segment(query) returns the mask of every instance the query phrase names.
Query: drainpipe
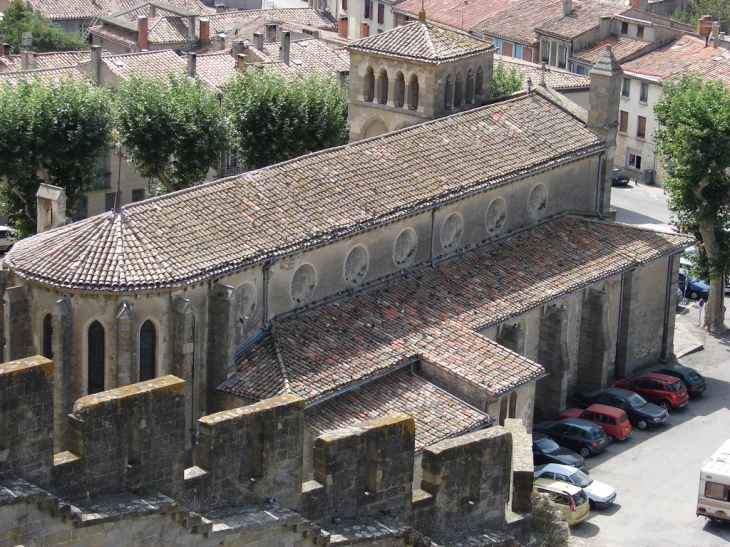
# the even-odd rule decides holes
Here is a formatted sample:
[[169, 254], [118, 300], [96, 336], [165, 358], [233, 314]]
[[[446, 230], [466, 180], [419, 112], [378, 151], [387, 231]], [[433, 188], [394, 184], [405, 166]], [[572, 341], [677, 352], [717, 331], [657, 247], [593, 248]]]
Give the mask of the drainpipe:
[[604, 158], [604, 153], [599, 155], [598, 166], [597, 182], [596, 191], [596, 215], [602, 220], [607, 220], [603, 216], [600, 210], [601, 185], [602, 179], [602, 169]]
[[663, 325], [663, 329], [661, 351], [660, 358], [665, 361], [667, 357], [668, 320], [670, 310], [671, 290], [673, 286], [671, 282], [673, 277], [673, 270], [672, 266], [673, 262], [673, 256], [668, 257], [667, 271], [665, 297], [665, 304]]
[[276, 259], [272, 259], [267, 261], [262, 270], [263, 276], [263, 330], [266, 331], [270, 328], [270, 322], [268, 318], [268, 308], [269, 310], [268, 301], [268, 288], [270, 276], [270, 268], [276, 263]]

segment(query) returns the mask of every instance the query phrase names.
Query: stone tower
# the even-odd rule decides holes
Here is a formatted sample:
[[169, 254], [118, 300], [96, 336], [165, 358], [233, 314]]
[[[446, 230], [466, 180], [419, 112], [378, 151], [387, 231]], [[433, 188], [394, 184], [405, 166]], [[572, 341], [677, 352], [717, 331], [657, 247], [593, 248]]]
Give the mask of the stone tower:
[[589, 73], [591, 78], [587, 126], [599, 136], [604, 139], [608, 147], [602, 167], [602, 187], [600, 193], [600, 202], [598, 208], [602, 215], [606, 217], [609, 215], [612, 168], [614, 161], [618, 123], [621, 81], [623, 72], [618, 62], [612, 53], [611, 46], [606, 46], [606, 50]]
[[425, 13], [421, 12], [419, 21], [353, 42], [348, 48], [350, 52], [349, 110], [350, 140], [355, 141], [374, 136], [478, 106], [491, 97], [494, 46], [463, 33], [435, 26], [425, 21]]

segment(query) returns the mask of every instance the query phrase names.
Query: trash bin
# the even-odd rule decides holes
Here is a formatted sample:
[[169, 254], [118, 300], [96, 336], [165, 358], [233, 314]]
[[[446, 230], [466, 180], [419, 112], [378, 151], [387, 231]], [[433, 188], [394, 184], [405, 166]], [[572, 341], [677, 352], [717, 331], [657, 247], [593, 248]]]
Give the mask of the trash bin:
[[648, 185], [654, 185], [654, 170], [645, 170], [644, 172], [645, 184]]

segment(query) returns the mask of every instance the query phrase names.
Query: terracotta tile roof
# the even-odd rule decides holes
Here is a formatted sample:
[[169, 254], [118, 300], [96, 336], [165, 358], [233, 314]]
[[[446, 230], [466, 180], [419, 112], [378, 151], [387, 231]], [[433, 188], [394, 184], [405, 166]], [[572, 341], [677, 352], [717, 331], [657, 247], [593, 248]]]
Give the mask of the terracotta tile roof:
[[541, 366], [476, 333], [620, 273], [681, 250], [693, 240], [687, 236], [644, 230], [613, 223], [561, 217], [493, 242], [437, 264], [403, 274], [375, 286], [285, 318], [274, 319], [270, 335], [253, 344], [237, 359], [237, 372], [218, 389], [253, 401], [289, 392], [314, 401], [419, 359], [444, 369], [496, 397], [545, 373]]
[[610, 17], [615, 14], [623, 12], [627, 9], [616, 3], [599, 0], [586, 0], [582, 1], [574, 1], [571, 15], [565, 16], [560, 11], [558, 16], [539, 25], [536, 29], [538, 33], [552, 36], [568, 40], [578, 36], [599, 25], [600, 18]]
[[36, 64], [38, 69], [67, 67], [78, 65], [79, 63], [88, 62], [90, 59], [90, 51], [67, 51], [65, 52], [54, 52], [36, 53]]
[[[112, 6], [112, 0], [28, 0], [34, 9], [41, 12], [44, 16], [50, 19], [83, 19], [110, 15]], [[169, 4], [185, 10], [200, 14], [206, 14], [210, 11], [200, 0], [164, 0], [164, 4]], [[120, 12], [126, 10], [142, 2], [137, 0], [115, 0]]]
[[373, 53], [394, 57], [413, 59], [436, 64], [467, 56], [476, 55], [495, 49], [491, 43], [482, 41], [467, 35], [440, 27], [430, 23], [421, 23], [415, 22], [352, 42], [348, 47], [351, 50]]
[[[548, 86], [559, 91], [564, 90], [590, 87], [590, 78], [554, 67], [549, 67], [545, 72], [545, 81]], [[542, 75], [542, 71], [541, 67], [533, 63], [495, 54], [495, 67], [501, 62], [507, 70], [515, 69], [517, 73], [522, 79], [522, 85], [521, 90], [526, 90], [528, 77], [530, 78], [534, 86], [540, 83]]]
[[[173, 16], [157, 17], [148, 21], [148, 41], [150, 45], [186, 45], [188, 41], [188, 24], [187, 17]], [[124, 27], [115, 25], [111, 20], [109, 23], [90, 28], [91, 34], [110, 40], [128, 47], [137, 43], [137, 32]], [[195, 18], [195, 29], [196, 37], [199, 37], [199, 19]], [[136, 21], [132, 24], [137, 25]]]
[[89, 28], [90, 34], [120, 44], [126, 47], [131, 47], [137, 43], [137, 32], [125, 28], [112, 25], [102, 25]]
[[12, 54], [7, 56], [0, 56], [0, 72], [7, 71], [19, 71], [21, 66], [20, 55]]
[[123, 290], [177, 286], [239, 270], [274, 255], [281, 255], [352, 234], [381, 223], [555, 165], [602, 151], [605, 146], [582, 122], [536, 93], [424, 123], [377, 138], [319, 152], [227, 179], [223, 179], [123, 207], [121, 215], [110, 212], [19, 241], [4, 260], [22, 276], [64, 287], [100, 290]]
[[0, 72], [0, 84], [15, 85], [19, 79], [31, 80], [37, 78], [44, 82], [50, 82], [69, 76], [76, 81], [83, 81], [87, 79], [85, 75], [74, 67], [64, 67], [60, 68], [42, 69], [29, 71], [7, 72]]
[[537, 41], [534, 29], [562, 14], [562, 0], [523, 0], [493, 14], [481, 21], [470, 29], [473, 32], [477, 32], [528, 45], [532, 45]]
[[[349, 51], [345, 49], [332, 49], [319, 40], [314, 39], [291, 41], [290, 46], [290, 61], [289, 66], [293, 73], [304, 79], [312, 75], [331, 76], [341, 71], [349, 71], [350, 66]], [[264, 56], [269, 60], [279, 60], [280, 43], [264, 43]], [[253, 48], [253, 44], [248, 47]]]
[[705, 40], [689, 36], [683, 36], [677, 40], [659, 48], [637, 59], [621, 64], [625, 74], [632, 74], [662, 80], [679, 76], [690, 72], [699, 73], [705, 80], [720, 79], [726, 86], [730, 85], [730, 52], [722, 48], [705, 47]]
[[186, 61], [171, 50], [160, 50], [147, 52], [113, 55], [106, 55], [102, 57], [102, 63], [114, 74], [119, 78], [124, 79], [133, 75], [139, 77], [166, 77], [170, 72], [180, 74], [186, 71]]
[[236, 61], [229, 51], [221, 51], [212, 53], [198, 54], [196, 60], [196, 67], [197, 75], [202, 79], [219, 90], [223, 90], [228, 82], [235, 77], [238, 73], [236, 66]]
[[393, 5], [393, 12], [405, 14], [414, 19], [418, 19], [422, 4], [426, 13], [427, 20], [457, 29], [468, 30], [494, 13], [514, 5], [515, 0], [475, 0], [467, 2], [463, 0], [404, 0]]
[[397, 371], [352, 390], [305, 409], [305, 425], [317, 435], [356, 424], [362, 421], [377, 418], [387, 414], [402, 412], [412, 416], [416, 426], [416, 451], [420, 451], [425, 447], [445, 439], [454, 437], [475, 429], [489, 425], [491, 421], [488, 415], [467, 405], [423, 379], [413, 375], [408, 371]]
[[621, 63], [638, 55], [642, 50], [654, 48], [654, 44], [624, 36], [611, 35], [607, 38], [596, 42], [591, 46], [577, 51], [573, 53], [570, 58], [574, 60], [588, 64], [593, 65], [598, 61], [603, 54], [607, 45], [612, 45], [611, 50], [614, 56]]

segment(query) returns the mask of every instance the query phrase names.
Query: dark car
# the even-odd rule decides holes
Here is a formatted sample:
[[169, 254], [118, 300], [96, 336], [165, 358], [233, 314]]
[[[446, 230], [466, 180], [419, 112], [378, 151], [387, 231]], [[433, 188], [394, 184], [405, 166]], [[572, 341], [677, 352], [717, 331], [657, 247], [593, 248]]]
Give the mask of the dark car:
[[624, 389], [616, 388], [607, 388], [588, 391], [576, 397], [576, 405], [582, 408], [586, 408], [592, 404], [598, 403], [623, 409], [627, 414], [631, 423], [641, 429], [658, 426], [668, 418], [668, 411], [648, 402], [638, 394]]
[[629, 390], [637, 393], [647, 400], [669, 411], [674, 408], [682, 408], [687, 405], [689, 398], [687, 390], [685, 386], [681, 380], [673, 376], [669, 376], [658, 373], [648, 373], [632, 379], [626, 379], [620, 380], [615, 383], [615, 387]]
[[548, 463], [557, 463], [574, 467], [579, 469], [584, 467], [585, 461], [583, 457], [576, 453], [560, 446], [550, 438], [542, 433], [534, 432], [532, 436], [534, 465], [538, 465]]
[[609, 444], [604, 428], [589, 421], [577, 418], [567, 418], [559, 421], [548, 421], [537, 424], [533, 427], [533, 431], [545, 434], [557, 443], [578, 453], [585, 458], [602, 452]]
[[706, 282], [695, 278], [690, 275], [682, 268], [680, 268], [678, 276], [678, 287], [688, 299], [697, 300], [702, 298], [706, 301], [708, 300], [710, 286]]
[[612, 186], [618, 186], [627, 185], [629, 182], [629, 177], [621, 173], [621, 167], [614, 165], [612, 171]]
[[706, 390], [706, 382], [703, 376], [698, 373], [695, 369], [679, 365], [671, 365], [658, 371], [658, 373], [678, 378], [685, 384], [688, 393], [691, 398], [699, 395]]

